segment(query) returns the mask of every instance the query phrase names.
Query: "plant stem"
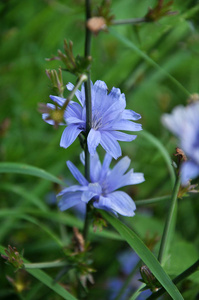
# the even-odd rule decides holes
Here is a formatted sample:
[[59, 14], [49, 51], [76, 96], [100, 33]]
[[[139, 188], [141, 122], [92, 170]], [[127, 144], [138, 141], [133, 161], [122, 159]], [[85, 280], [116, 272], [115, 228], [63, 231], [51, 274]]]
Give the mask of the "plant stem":
[[[194, 264], [180, 274], [176, 277], [173, 279], [173, 283], [177, 284], [178, 283], [186, 278], [192, 274], [199, 269], [199, 260], [197, 260]], [[161, 288], [160, 290], [154, 293], [149, 297], [148, 296], [147, 300], [151, 300], [159, 298], [160, 296], [166, 292], [164, 288]]]
[[25, 269], [35, 269], [48, 268], [52, 268], [57, 267], [66, 266], [66, 261], [52, 261], [52, 262], [36, 263], [25, 263], [24, 265]]
[[118, 25], [133, 24], [131, 25], [136, 24], [143, 23], [147, 22], [145, 18], [136, 18], [132, 19], [125, 19], [117, 20], [113, 20], [111, 25]]
[[163, 196], [154, 198], [145, 199], [141, 200], [136, 200], [135, 202], [136, 206], [141, 206], [145, 205], [149, 204], [148, 205], [159, 202], [164, 201], [170, 199], [171, 195], [165, 195], [167, 196]]
[[[88, 76], [87, 74], [88, 79], [85, 83], [85, 91], [86, 111], [86, 136], [85, 157], [85, 176], [88, 181], [90, 181], [90, 155], [88, 150], [87, 139], [89, 131], [90, 131], [92, 119], [92, 112], [91, 93], [90, 74], [90, 70], [88, 70]], [[91, 34], [90, 30], [86, 27], [85, 48], [85, 54], [84, 52], [85, 57], [89, 57], [91, 52]], [[90, 205], [88, 202], [83, 232], [83, 235], [85, 240], [87, 239], [90, 220]], [[85, 1], [86, 11], [86, 22], [91, 16], [91, 0], [87, 0]]]
[[173, 220], [175, 208], [176, 206], [178, 193], [180, 185], [180, 176], [177, 176], [172, 195], [171, 200], [171, 202], [165, 225], [163, 234], [161, 242], [160, 247], [158, 258], [158, 259], [161, 264], [163, 260], [165, 255], [166, 249], [167, 246], [168, 248], [168, 242], [170, 234], [172, 222]]
[[77, 83], [74, 87], [73, 89], [64, 103], [62, 108], [65, 109], [74, 96], [77, 90], [81, 85], [84, 81], [87, 81], [88, 77], [86, 74], [82, 74], [79, 78], [78, 82]]

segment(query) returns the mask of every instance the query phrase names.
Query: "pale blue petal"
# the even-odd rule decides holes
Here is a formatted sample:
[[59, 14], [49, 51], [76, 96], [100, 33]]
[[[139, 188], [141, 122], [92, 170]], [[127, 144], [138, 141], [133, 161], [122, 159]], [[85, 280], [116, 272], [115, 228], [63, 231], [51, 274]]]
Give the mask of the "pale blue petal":
[[89, 188], [86, 186], [74, 185], [63, 189], [57, 196], [58, 197], [62, 196], [64, 193], [73, 192], [80, 191], [84, 191]]
[[121, 90], [118, 88], [113, 87], [108, 95], [108, 96], [113, 98], [114, 99], [119, 99], [121, 95]]
[[134, 173], [133, 170], [132, 168], [129, 172], [119, 178], [120, 177], [116, 177], [114, 181], [110, 176], [109, 179], [109, 192], [111, 192], [117, 189], [121, 188], [125, 186], [138, 184], [143, 182], [145, 181], [143, 173]]
[[121, 130], [134, 131], [138, 131], [142, 130], [142, 125], [138, 123], [134, 123], [133, 121], [125, 120], [120, 120], [115, 122], [111, 125], [111, 129], [114, 130]]
[[107, 94], [107, 90], [108, 90], [106, 85], [105, 82], [98, 80], [94, 83], [94, 84], [92, 88], [92, 105], [93, 109], [100, 110], [101, 110], [102, 105], [106, 104], [104, 97], [105, 99]]
[[191, 161], [187, 161], [183, 163], [181, 169], [181, 181], [183, 185], [186, 185], [190, 179], [194, 179], [199, 176], [199, 167], [195, 162]]
[[109, 167], [112, 160], [112, 156], [110, 154], [106, 153], [102, 166], [101, 170], [100, 175], [99, 181], [102, 182], [106, 179], [104, 178], [107, 177], [110, 171], [109, 172]]
[[82, 194], [81, 200], [84, 202], [88, 203], [88, 201], [90, 201], [93, 197], [98, 196], [102, 193], [102, 191], [101, 186], [97, 183], [90, 183], [88, 186], [88, 190], [84, 191]]
[[180, 105], [180, 106], [175, 107], [172, 112], [172, 114], [164, 114], [161, 119], [164, 126], [166, 127], [176, 135], [179, 137], [180, 137], [183, 132], [183, 129], [187, 115], [187, 112], [185, 107]]
[[110, 173], [109, 177], [115, 177], [123, 175], [127, 170], [129, 168], [131, 160], [130, 161], [129, 157], [126, 156], [122, 158], [114, 167]]
[[100, 143], [101, 145], [105, 150], [108, 153], [114, 158], [117, 159], [122, 153], [121, 154], [121, 149], [119, 144], [116, 140], [112, 135], [111, 133], [105, 131], [101, 131], [101, 139]]
[[62, 197], [59, 203], [58, 204], [60, 210], [63, 211], [69, 209], [69, 208], [74, 206], [75, 205], [76, 205], [81, 202], [81, 198], [82, 192], [68, 192], [70, 193], [65, 193]]
[[74, 177], [82, 186], [86, 186], [88, 185], [88, 181], [85, 178], [81, 173], [72, 162], [68, 161], [66, 163], [70, 171]]
[[99, 200], [98, 201], [93, 203], [94, 206], [102, 209], [106, 208], [107, 210], [111, 210], [116, 212], [122, 215], [127, 216], [133, 216], [135, 215], [134, 210], [135, 212], [136, 207], [134, 202], [129, 195], [124, 192], [120, 191], [118, 191], [107, 195], [106, 197], [100, 196]]
[[76, 125], [70, 124], [72, 125], [69, 125], [65, 128], [61, 138], [60, 145], [61, 147], [66, 148], [70, 146], [74, 141], [80, 133], [81, 131], [82, 133], [82, 129], [79, 129], [77, 125]]
[[132, 110], [125, 109], [122, 113], [121, 118], [124, 119], [133, 120], [135, 121], [140, 119], [141, 117], [141, 115], [137, 113]]
[[80, 155], [80, 160], [83, 165], [85, 165], [85, 153], [83, 150]]
[[75, 102], [71, 101], [70, 102], [66, 108], [65, 115], [66, 118], [73, 117], [77, 117], [75, 118], [81, 119], [82, 113], [82, 107], [80, 106], [81, 105]]
[[114, 137], [116, 140], [129, 142], [133, 140], [137, 137], [137, 135], [133, 135], [124, 133], [123, 132], [115, 131], [111, 131], [111, 133]]
[[88, 149], [90, 154], [93, 155], [94, 155], [96, 151], [96, 147], [99, 145], [101, 138], [101, 134], [100, 132], [95, 130], [91, 128], [91, 130], [89, 132], [87, 139]]
[[60, 106], [63, 106], [64, 102], [65, 104], [66, 99], [61, 97], [50, 95], [49, 97]]
[[99, 157], [96, 151], [95, 155], [91, 156], [90, 159], [90, 176], [91, 182], [98, 182], [99, 180], [99, 179], [101, 172], [101, 163], [99, 159]]

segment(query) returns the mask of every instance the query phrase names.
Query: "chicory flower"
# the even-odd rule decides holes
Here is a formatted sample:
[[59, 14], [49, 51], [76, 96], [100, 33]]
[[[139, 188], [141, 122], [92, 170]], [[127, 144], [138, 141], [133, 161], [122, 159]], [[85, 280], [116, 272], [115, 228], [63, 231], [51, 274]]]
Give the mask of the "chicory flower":
[[[113, 87], [109, 94], [108, 89], [106, 85], [103, 81], [97, 80], [94, 85], [91, 81], [92, 114], [92, 120], [91, 127], [87, 139], [88, 149], [91, 155], [95, 154], [97, 146], [100, 144], [104, 149], [108, 153], [114, 158], [117, 159], [121, 154], [121, 148], [118, 141], [131, 141], [135, 139], [136, 135], [128, 134], [120, 131], [138, 131], [142, 130], [141, 124], [133, 122], [141, 118], [140, 114], [133, 111], [125, 109], [126, 105], [125, 95], [117, 88]], [[79, 104], [71, 100], [66, 109], [64, 115], [65, 124], [61, 123], [60, 125], [64, 125], [68, 126], [64, 129], [59, 146], [66, 148], [71, 145], [81, 132], [86, 133], [86, 115], [85, 92], [84, 85], [82, 85], [81, 91], [77, 90], [75, 94], [79, 102]], [[61, 107], [67, 99], [51, 95], [50, 98]], [[43, 114], [43, 118], [47, 123], [52, 124], [48, 119], [48, 114]], [[66, 87], [70, 91], [75, 87], [71, 82]], [[49, 108], [53, 109], [54, 105], [52, 104], [48, 104]]]
[[[59, 206], [60, 210], [63, 211], [82, 202], [87, 203], [92, 199], [93, 207], [112, 212], [116, 214], [118, 213], [125, 216], [133, 216], [136, 208], [135, 204], [131, 197], [126, 193], [122, 191], [115, 191], [124, 186], [137, 184], [144, 181], [143, 173], [134, 173], [133, 169], [131, 169], [126, 173], [131, 161], [128, 157], [124, 157], [116, 164], [112, 170], [109, 168], [112, 158], [109, 154], [106, 154], [102, 165], [97, 154], [91, 157], [90, 168], [90, 182], [85, 178], [72, 162], [67, 161], [67, 166], [72, 174], [79, 183], [79, 185], [75, 185], [64, 189], [61, 193], [58, 194], [58, 199], [60, 199]], [[81, 155], [81, 162], [84, 164], [84, 159]]]
[[199, 102], [195, 102], [185, 107], [181, 105], [174, 108], [172, 114], [164, 114], [162, 118], [163, 124], [172, 132], [178, 137], [179, 141], [179, 146], [184, 152], [187, 156], [188, 160], [182, 163], [181, 170], [181, 180], [183, 185], [187, 184], [189, 179], [195, 179], [199, 174]]

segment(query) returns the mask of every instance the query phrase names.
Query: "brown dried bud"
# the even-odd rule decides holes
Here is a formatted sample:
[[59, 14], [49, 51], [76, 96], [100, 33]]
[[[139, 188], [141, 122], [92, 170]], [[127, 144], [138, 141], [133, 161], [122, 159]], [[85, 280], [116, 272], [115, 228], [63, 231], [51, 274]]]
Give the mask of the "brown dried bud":
[[84, 252], [85, 248], [85, 243], [84, 239], [82, 235], [77, 228], [74, 227], [73, 230], [74, 234], [73, 241], [75, 245], [75, 252]]
[[90, 18], [87, 22], [87, 28], [96, 35], [102, 30], [106, 30], [107, 29], [106, 20], [105, 21], [104, 17], [98, 16], [100, 17], [94, 17]]
[[176, 153], [173, 155], [178, 157], [180, 161], [186, 161], [187, 159], [187, 158], [183, 150], [177, 147], [176, 149]]

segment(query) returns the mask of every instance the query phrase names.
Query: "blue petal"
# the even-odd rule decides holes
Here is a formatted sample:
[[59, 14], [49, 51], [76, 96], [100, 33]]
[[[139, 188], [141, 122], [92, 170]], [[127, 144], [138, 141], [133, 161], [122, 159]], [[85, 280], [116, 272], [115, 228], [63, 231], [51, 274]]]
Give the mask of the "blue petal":
[[49, 97], [60, 106], [61, 106], [65, 103], [66, 99], [61, 97], [50, 95]]
[[78, 192], [80, 191], [76, 192], [72, 192], [66, 193], [62, 196], [61, 200], [58, 204], [59, 207], [61, 211], [63, 211], [75, 205], [76, 205], [81, 202], [81, 198], [82, 192]]
[[75, 102], [71, 101], [70, 102], [66, 108], [65, 115], [66, 118], [73, 117], [77, 117], [75, 118], [81, 119], [82, 117], [82, 107], [80, 106], [81, 105]]
[[82, 133], [82, 129], [79, 129], [77, 125], [76, 125], [70, 124], [72, 125], [69, 125], [65, 128], [61, 138], [60, 145], [61, 147], [66, 148], [70, 146], [74, 141], [80, 133], [81, 131]]
[[58, 197], [62, 196], [64, 194], [69, 192], [84, 191], [87, 189], [87, 186], [74, 185], [63, 189], [57, 196]]
[[83, 192], [81, 198], [82, 201], [88, 203], [93, 197], [98, 196], [102, 193], [102, 191], [101, 186], [97, 183], [90, 183], [88, 186], [88, 190]]
[[[111, 182], [111, 176], [109, 179], [109, 191], [111, 192], [115, 190], [128, 185], [132, 185], [141, 183], [145, 181], [143, 173], [134, 173], [132, 168], [129, 172], [119, 178], [118, 178], [114, 181], [112, 180]], [[112, 187], [113, 189], [110, 188]]]
[[104, 102], [103, 102], [106, 97], [108, 88], [107, 89], [107, 85], [103, 81], [97, 80], [94, 84], [91, 90], [92, 90], [92, 107], [98, 110], [99, 108], [100, 109], [103, 104], [107, 104]]
[[111, 133], [115, 138], [116, 139], [120, 141], [126, 141], [128, 142], [134, 140], [137, 136], [138, 135], [134, 135], [123, 133], [124, 132], [115, 131], [111, 131]]
[[105, 179], [105, 178], [109, 173], [109, 167], [112, 160], [112, 156], [111, 155], [106, 153], [103, 163], [100, 174], [100, 176], [99, 180], [102, 184], [103, 182]]
[[142, 130], [142, 125], [138, 123], [134, 123], [133, 121], [125, 120], [120, 120], [115, 122], [114, 122], [111, 127], [112, 130], [121, 130], [134, 131], [138, 131]]
[[136, 206], [134, 202], [130, 196], [126, 193], [121, 191], [117, 191], [112, 193], [107, 196], [110, 200], [111, 205], [110, 206], [113, 210], [122, 215], [127, 216], [133, 216], [135, 215], [134, 211], [136, 210]]
[[176, 135], [179, 136], [182, 134], [186, 118], [187, 112], [185, 107], [181, 105], [176, 107], [175, 107], [172, 112], [172, 114], [164, 114], [161, 119], [164, 126], [166, 127]]
[[95, 155], [91, 156], [90, 159], [90, 176], [91, 182], [98, 182], [99, 180], [99, 179], [101, 172], [101, 163], [99, 159], [99, 157], [96, 151]]
[[190, 179], [192, 179], [196, 178], [199, 174], [199, 167], [195, 162], [191, 161], [187, 161], [183, 163], [181, 169], [181, 181], [183, 185], [186, 185]]
[[112, 135], [111, 133], [105, 131], [101, 131], [101, 139], [100, 143], [101, 145], [105, 150], [108, 153], [114, 158], [117, 159], [120, 155], [121, 157], [121, 149], [119, 144], [116, 140]]
[[122, 113], [122, 114], [121, 118], [124, 119], [133, 120], [135, 121], [140, 119], [141, 117], [141, 115], [137, 113], [132, 110], [125, 109]]
[[103, 210], [103, 207], [108, 208], [106, 209], [112, 210], [122, 215], [127, 216], [134, 216], [135, 214], [134, 212], [136, 208], [134, 201], [133, 201], [129, 195], [124, 192], [120, 191], [118, 191], [107, 195], [106, 197], [100, 196], [98, 203], [93, 203], [94, 206], [99, 208], [100, 205]]
[[91, 128], [91, 130], [89, 132], [87, 139], [88, 149], [90, 154], [93, 155], [95, 154], [96, 150], [96, 148], [99, 144], [101, 139], [101, 135], [100, 132], [95, 130]]
[[74, 177], [82, 186], [86, 186], [88, 185], [88, 181], [85, 178], [81, 173], [72, 162], [68, 161], [66, 163], [70, 171]]

